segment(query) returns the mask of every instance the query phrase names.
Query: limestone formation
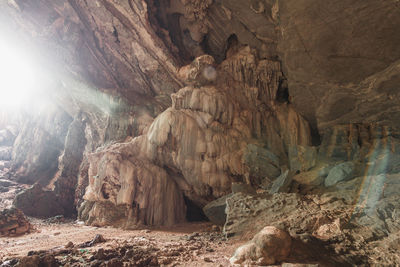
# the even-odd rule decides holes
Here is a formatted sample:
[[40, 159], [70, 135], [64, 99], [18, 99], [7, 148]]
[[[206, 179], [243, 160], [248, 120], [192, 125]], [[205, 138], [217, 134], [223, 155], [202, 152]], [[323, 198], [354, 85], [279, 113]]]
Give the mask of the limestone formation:
[[[272, 180], [280, 174], [279, 163], [288, 161], [285, 150], [290, 144], [309, 145], [309, 132], [307, 123], [286, 104], [279, 104], [270, 101], [275, 97], [267, 95], [277, 88], [276, 81], [281, 74], [273, 62], [264, 61], [257, 66], [260, 71], [269, 71], [271, 80], [266, 82], [263, 89], [268, 91], [247, 96], [247, 102], [239, 103], [243, 91], [256, 82], [234, 71], [244, 67], [244, 75], [248, 75], [246, 68], [250, 68], [250, 64], [255, 64], [255, 57], [251, 50], [246, 48], [222, 63], [222, 69], [217, 69], [219, 76], [213, 85], [184, 87], [172, 96], [172, 106], [159, 115], [150, 126], [146, 134], [135, 138], [127, 143], [117, 144], [89, 156], [89, 182], [84, 199], [90, 202], [107, 201], [117, 205], [126, 205], [127, 210], [143, 224], [160, 224], [178, 222], [183, 218], [182, 197], [181, 192], [198, 206], [202, 207], [211, 200], [230, 193], [232, 181], [247, 182], [256, 186], [261, 184], [265, 177]], [[227, 76], [236, 78], [232, 82], [236, 89], [229, 88], [218, 82], [225, 81]], [[149, 192], [158, 199], [150, 201], [146, 196], [141, 197], [137, 192]], [[258, 108], [254, 104], [265, 103]], [[84, 214], [88, 213], [87, 208], [83, 208]], [[204, 61], [198, 58], [194, 63]], [[167, 194], [163, 188], [170, 188]], [[284, 139], [277, 133], [283, 133]], [[266, 166], [265, 159], [270, 162]], [[153, 208], [160, 205], [161, 209]], [[89, 218], [81, 213], [84, 218]]]
[[185, 219], [185, 206], [182, 194], [178, 189], [177, 184], [170, 178], [165, 170], [145, 160], [136, 159], [134, 156], [138, 155], [141, 151], [132, 149], [128, 152], [134, 155], [124, 154], [120, 152], [106, 151], [91, 155], [90, 159], [89, 178], [89, 184], [84, 197], [86, 201], [81, 206], [79, 216], [89, 224], [104, 225], [113, 225], [131, 228], [140, 225], [172, 225], [181, 222]]

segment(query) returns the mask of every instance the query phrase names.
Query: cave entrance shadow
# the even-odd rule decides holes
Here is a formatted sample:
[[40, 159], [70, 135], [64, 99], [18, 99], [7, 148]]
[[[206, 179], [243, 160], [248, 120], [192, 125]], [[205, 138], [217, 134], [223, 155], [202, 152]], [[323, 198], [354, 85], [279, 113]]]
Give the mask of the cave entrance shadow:
[[184, 195], [184, 199], [186, 206], [187, 209], [186, 214], [186, 220], [189, 222], [206, 222], [210, 221], [208, 219], [201, 208], [188, 198], [185, 196]]

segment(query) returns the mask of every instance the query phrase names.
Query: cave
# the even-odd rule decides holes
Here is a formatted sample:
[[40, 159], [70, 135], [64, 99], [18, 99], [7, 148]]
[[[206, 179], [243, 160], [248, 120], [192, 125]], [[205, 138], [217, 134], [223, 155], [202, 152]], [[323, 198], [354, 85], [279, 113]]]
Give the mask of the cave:
[[0, 2], [0, 266], [358, 266], [397, 266], [400, 261], [400, 113], [399, 109], [400, 85], [400, 3], [396, 1], [355, 0], [351, 1], [295, 0], [175, 0], [157, 1], [153, 0], [89, 1], [75, 0], [41, 1], [9, 0]]
[[197, 205], [187, 197], [184, 197], [184, 199], [186, 207], [186, 220], [189, 222], [195, 222], [208, 221], [208, 219], [206, 215], [204, 213], [202, 209], [202, 208]]

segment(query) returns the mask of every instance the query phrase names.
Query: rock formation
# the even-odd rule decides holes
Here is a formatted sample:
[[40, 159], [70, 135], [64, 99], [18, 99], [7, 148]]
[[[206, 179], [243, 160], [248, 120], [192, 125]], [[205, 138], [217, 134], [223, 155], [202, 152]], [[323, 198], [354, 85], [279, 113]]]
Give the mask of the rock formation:
[[[183, 197], [181, 192], [198, 206], [202, 207], [209, 201], [229, 193], [233, 181], [245, 182], [257, 186], [265, 179], [273, 179], [280, 175], [279, 165], [287, 161], [287, 148], [291, 145], [310, 145], [308, 124], [287, 103], [279, 104], [274, 102], [275, 96], [270, 96], [261, 90], [254, 89], [253, 95], [245, 96], [246, 92], [255, 82], [249, 77], [256, 58], [247, 46], [222, 63], [220, 68], [214, 70], [218, 76], [213, 80], [209, 81], [204, 73], [209, 68], [213, 68], [213, 60], [211, 56], [198, 58], [179, 72], [190, 85], [193, 79], [202, 83], [187, 86], [172, 95], [172, 106], [158, 116], [150, 126], [146, 134], [135, 138], [127, 143], [113, 145], [89, 156], [89, 182], [84, 199], [89, 203], [99, 201], [127, 205], [127, 210], [135, 214], [129, 220], [149, 224], [177, 223], [184, 218]], [[271, 80], [265, 82], [264, 90], [276, 93], [281, 72], [274, 61], [262, 60], [256, 68], [261, 72], [270, 74]], [[87, 204], [82, 209], [81, 218], [87, 219]], [[266, 160], [271, 160], [270, 165], [264, 165], [263, 152]], [[97, 217], [106, 216], [107, 210], [103, 214], [97, 213]], [[225, 86], [228, 78], [232, 87]], [[91, 210], [98, 209], [95, 203]], [[164, 212], [172, 217], [165, 217]], [[156, 209], [151, 206], [162, 207]]]
[[[76, 217], [90, 225], [136, 228], [145, 225], [171, 225], [185, 221], [191, 214], [204, 212], [213, 221], [224, 226], [226, 236], [240, 235], [249, 238], [267, 225], [287, 229], [297, 245], [305, 235], [334, 244], [327, 251], [345, 249], [349, 264], [368, 263], [368, 256], [380, 254], [396, 258], [390, 250], [374, 251], [372, 241], [380, 242], [397, 231], [397, 181], [400, 170], [400, 140], [397, 98], [399, 85], [400, 51], [398, 1], [360, 1], [246, 0], [92, 1], [70, 0], [32, 2], [24, 0], [0, 2], [0, 32], [28, 48], [29, 54], [52, 59], [41, 61], [42, 69], [48, 71], [46, 98], [52, 103], [46, 108], [33, 100], [24, 108], [39, 111], [5, 115], [0, 111], [0, 175], [33, 186], [16, 197], [14, 204], [29, 215], [43, 217], [61, 215]], [[367, 251], [363, 254], [345, 243], [361, 236]], [[344, 261], [329, 258], [333, 264]], [[339, 238], [346, 244], [339, 248]]]

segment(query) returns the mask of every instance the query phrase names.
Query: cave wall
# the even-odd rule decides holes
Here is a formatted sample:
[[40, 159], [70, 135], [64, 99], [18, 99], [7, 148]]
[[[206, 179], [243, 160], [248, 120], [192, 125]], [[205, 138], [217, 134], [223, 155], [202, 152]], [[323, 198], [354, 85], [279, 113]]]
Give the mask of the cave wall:
[[288, 76], [291, 99], [296, 108], [312, 123], [321, 129], [343, 123], [368, 122], [380, 122], [387, 125], [398, 126], [399, 122], [397, 99], [399, 80], [400, 38], [397, 33], [400, 26], [400, 19], [398, 15], [399, 3], [395, 1], [328, 1], [296, 1], [279, 1], [279, 16], [280, 40], [278, 46], [285, 72]]
[[[59, 138], [55, 153], [45, 153], [47, 147], [38, 144], [51, 144], [45, 134], [40, 134], [42, 120], [54, 127], [60, 121], [57, 116], [28, 121], [14, 144], [14, 162], [21, 181], [33, 183], [38, 181], [58, 198], [62, 213], [73, 214], [79, 209], [79, 217], [89, 224], [102, 225], [110, 224], [131, 227], [142, 224], [172, 224], [185, 220], [185, 197], [201, 208], [213, 199], [230, 193], [232, 182], [243, 182], [259, 188], [273, 182], [290, 164], [290, 151], [299, 151], [319, 142], [322, 135], [322, 152], [325, 147], [345, 147], [355, 153], [360, 146], [356, 141], [350, 144], [326, 145], [336, 138], [345, 140], [350, 134], [337, 135], [338, 127], [351, 127], [357, 123], [366, 123], [367, 127], [389, 127], [393, 133], [398, 125], [396, 100], [398, 75], [399, 37], [395, 34], [400, 22], [396, 13], [399, 4], [394, 1], [332, 1], [328, 3], [315, 0], [294, 1], [252, 0], [244, 1], [206, 0], [178, 1], [92, 1], [70, 0], [32, 2], [15, 0], [0, 11], [14, 18], [16, 27], [21, 34], [33, 37], [33, 45], [46, 47], [40, 53], [55, 60], [48, 66], [60, 70], [56, 78], [61, 84], [54, 93], [57, 104], [68, 119], [58, 128], [46, 130]], [[51, 157], [51, 171], [44, 180], [34, 172], [50, 165], [46, 159], [34, 165], [31, 159]], [[340, 160], [355, 160], [343, 156]], [[362, 140], [361, 133], [355, 138]]]
[[44, 186], [48, 184], [58, 169], [58, 158], [64, 150], [64, 144], [68, 129], [68, 127], [72, 120], [71, 116], [67, 113], [59, 106], [54, 106], [42, 113], [36, 114], [24, 114], [24, 118], [19, 133], [14, 142], [12, 154], [12, 160], [13, 164], [12, 169], [13, 175], [18, 182], [29, 184], [37, 182]]

